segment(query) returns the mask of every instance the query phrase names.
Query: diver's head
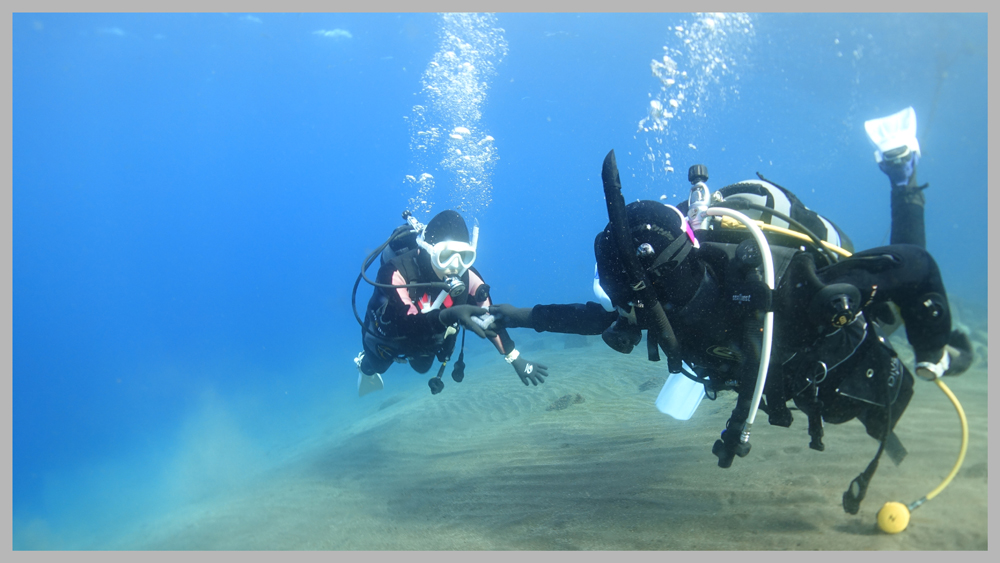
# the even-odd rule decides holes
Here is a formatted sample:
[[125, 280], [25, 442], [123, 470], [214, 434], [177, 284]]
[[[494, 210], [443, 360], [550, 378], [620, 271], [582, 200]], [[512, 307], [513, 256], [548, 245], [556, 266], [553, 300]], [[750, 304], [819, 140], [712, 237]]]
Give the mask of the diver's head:
[[[694, 295], [702, 280], [703, 267], [696, 259], [694, 250], [700, 246], [685, 217], [675, 207], [655, 201], [644, 200], [631, 203], [626, 206], [626, 213], [631, 239], [630, 250], [636, 253], [643, 274], [654, 289], [661, 304], [677, 307], [686, 304]], [[636, 298], [629, 284], [629, 277], [625, 269], [625, 262], [620, 258], [610, 225], [596, 237], [595, 252], [600, 283], [616, 307], [630, 311], [629, 303]]]
[[468, 229], [465, 222], [457, 212], [452, 210], [445, 210], [433, 217], [417, 238], [417, 243], [427, 256], [434, 271], [441, 280], [447, 277], [461, 277], [473, 264], [476, 258], [476, 249], [478, 238], [478, 226], [474, 227], [471, 242]]

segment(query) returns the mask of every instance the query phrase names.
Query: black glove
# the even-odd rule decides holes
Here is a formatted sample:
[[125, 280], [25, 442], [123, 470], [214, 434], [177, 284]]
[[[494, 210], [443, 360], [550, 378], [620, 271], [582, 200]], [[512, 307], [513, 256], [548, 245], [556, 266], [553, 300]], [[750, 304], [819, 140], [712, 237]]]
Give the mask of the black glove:
[[498, 325], [507, 328], [533, 328], [532, 321], [532, 308], [518, 308], [508, 304], [502, 304], [489, 307], [489, 312], [495, 316]]
[[723, 431], [721, 439], [716, 441], [711, 452], [719, 458], [718, 465], [724, 468], [730, 467], [735, 456], [744, 457], [749, 453], [751, 446], [750, 442], [744, 443], [740, 443], [740, 432], [728, 429]]
[[544, 377], [548, 377], [547, 367], [541, 364], [530, 362], [519, 356], [510, 363], [526, 387], [530, 381], [535, 387], [540, 383], [544, 383]]
[[975, 359], [972, 344], [967, 334], [955, 328], [950, 334], [946, 349], [950, 357], [950, 365], [944, 375], [949, 376], [959, 375], [965, 372], [973, 363]]
[[479, 336], [483, 338], [492, 338], [497, 336], [496, 332], [490, 328], [492, 323], [485, 328], [481, 326], [476, 317], [480, 317], [490, 314], [488, 310], [484, 308], [471, 305], [456, 305], [440, 311], [438, 318], [443, 325], [450, 326], [457, 322], [467, 329], [472, 331]]

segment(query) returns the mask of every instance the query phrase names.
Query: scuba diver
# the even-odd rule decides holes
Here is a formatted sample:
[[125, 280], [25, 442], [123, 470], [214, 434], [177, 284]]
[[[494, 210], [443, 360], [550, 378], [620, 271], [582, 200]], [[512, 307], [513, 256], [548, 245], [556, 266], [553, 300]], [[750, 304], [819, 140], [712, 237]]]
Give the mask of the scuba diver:
[[[407, 223], [395, 229], [390, 238], [366, 258], [352, 294], [352, 306], [362, 330], [363, 351], [354, 359], [358, 369], [358, 391], [360, 397], [383, 388], [382, 374], [394, 363], [408, 363], [417, 373], [426, 374], [436, 358], [442, 363], [437, 375], [428, 382], [433, 395], [443, 390], [442, 374], [455, 348], [459, 328], [470, 330], [482, 338], [489, 338], [526, 385], [543, 383], [548, 374], [546, 366], [522, 358], [506, 330], [491, 327], [493, 320], [487, 309], [491, 304], [488, 286], [473, 265], [477, 257], [478, 225], [474, 227], [471, 241], [466, 223], [456, 211], [446, 210], [435, 215], [425, 227], [408, 212], [402, 214]], [[358, 285], [362, 278], [375, 287], [363, 320], [358, 316], [355, 301]], [[462, 349], [451, 376], [457, 383], [464, 379], [464, 331]], [[380, 254], [381, 262], [375, 281], [370, 281], [365, 272]]]
[[953, 333], [946, 292], [936, 263], [923, 247], [923, 196], [915, 184], [915, 165], [920, 152], [914, 135], [912, 143], [881, 148], [876, 153], [880, 166], [893, 182], [893, 238], [891, 245], [855, 253], [847, 236], [831, 222], [805, 207], [790, 191], [762, 178], [730, 185], [712, 194], [707, 187], [708, 171], [699, 164], [689, 170], [691, 198], [677, 207], [650, 200], [625, 205], [613, 150], [605, 157], [602, 175], [610, 223], [595, 239], [599, 303], [542, 305], [522, 309], [507, 304], [490, 307], [498, 326], [533, 328], [537, 331], [597, 335], [616, 351], [629, 354], [646, 329], [648, 359], [658, 361], [660, 348], [666, 353], [669, 372], [682, 374], [702, 385], [709, 399], [725, 389], [737, 392], [737, 403], [712, 451], [723, 469], [750, 452], [750, 429], [758, 408], [767, 414], [770, 424], [787, 427], [793, 422], [788, 400], [807, 416], [812, 449], [823, 451], [823, 421], [838, 424], [857, 418], [881, 445], [874, 459], [844, 495], [844, 510], [856, 514], [883, 450], [898, 462], [906, 452], [892, 431], [913, 394], [913, 378], [890, 345], [884, 327], [902, 319], [916, 358], [915, 372], [926, 380], [961, 373], [972, 363], [972, 347], [962, 333]]

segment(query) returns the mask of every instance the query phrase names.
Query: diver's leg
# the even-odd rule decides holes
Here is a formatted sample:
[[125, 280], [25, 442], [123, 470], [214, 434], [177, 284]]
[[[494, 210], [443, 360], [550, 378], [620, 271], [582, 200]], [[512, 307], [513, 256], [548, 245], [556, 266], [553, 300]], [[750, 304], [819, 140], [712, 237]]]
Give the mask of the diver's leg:
[[911, 106], [891, 115], [866, 121], [864, 125], [867, 135], [875, 146], [875, 159], [881, 171], [889, 177], [891, 189], [891, 227], [890, 244], [911, 244], [924, 248], [925, 242], [923, 209], [925, 201], [922, 191], [927, 185], [917, 187], [916, 170], [921, 154], [917, 137], [917, 117]]
[[[907, 158], [900, 160], [884, 160], [878, 164], [890, 179], [891, 193], [891, 225], [890, 244], [912, 244], [926, 250], [925, 219], [924, 215], [925, 203], [924, 191], [930, 184], [918, 185], [916, 176], [919, 153], [910, 153]], [[975, 360], [971, 343], [967, 334], [959, 329], [953, 329], [948, 336], [948, 349], [951, 360], [950, 375], [965, 372]], [[884, 326], [889, 334], [899, 326], [891, 311], [887, 315], [888, 303], [875, 316], [886, 319]]]
[[[891, 192], [891, 221], [890, 244], [912, 244], [926, 249], [925, 225], [924, 216], [925, 198], [924, 191], [929, 184], [918, 186], [916, 179], [916, 157], [914, 153], [911, 164], [902, 163], [892, 166], [901, 167], [908, 167], [911, 171], [904, 183], [898, 184], [896, 179], [908, 176], [895, 171], [886, 173], [890, 176]], [[882, 166], [884, 172], [888, 166]]]
[[429, 371], [433, 363], [435, 358], [433, 354], [428, 355], [410, 356], [407, 358], [410, 365], [417, 373], [423, 374]]
[[395, 351], [388, 343], [365, 331], [363, 335], [363, 357], [358, 367], [364, 375], [371, 376], [384, 373], [392, 364], [396, 355]]
[[[924, 212], [925, 202], [924, 190], [929, 185], [917, 186], [916, 179], [916, 159], [914, 155], [910, 169], [911, 173], [907, 174], [898, 170], [905, 165], [891, 165], [884, 161], [879, 164], [880, 168], [889, 176], [891, 193], [891, 221], [890, 244], [910, 244], [926, 249]], [[887, 334], [891, 334], [900, 327], [901, 322], [898, 316], [898, 308], [893, 307], [890, 302], [883, 302], [873, 311], [873, 320], [878, 320]], [[903, 183], [896, 184], [901, 178]]]
[[[950, 375], [957, 375], [968, 369], [973, 357], [969, 343], [956, 340], [957, 331], [951, 331], [951, 315], [946, 293], [937, 264], [927, 251], [914, 245], [889, 245], [860, 252], [825, 269], [818, 274], [824, 283], [848, 283], [859, 289], [864, 303], [889, 300], [898, 305], [906, 328], [907, 339], [915, 352], [917, 363], [917, 375], [930, 379], [931, 372], [921, 369], [921, 364], [939, 365]], [[948, 345], [948, 357], [943, 353]]]
[[391, 366], [395, 354], [386, 344], [365, 330], [363, 334], [363, 351], [354, 359], [359, 372], [357, 383], [359, 398], [369, 393], [381, 390], [384, 386], [381, 374]]

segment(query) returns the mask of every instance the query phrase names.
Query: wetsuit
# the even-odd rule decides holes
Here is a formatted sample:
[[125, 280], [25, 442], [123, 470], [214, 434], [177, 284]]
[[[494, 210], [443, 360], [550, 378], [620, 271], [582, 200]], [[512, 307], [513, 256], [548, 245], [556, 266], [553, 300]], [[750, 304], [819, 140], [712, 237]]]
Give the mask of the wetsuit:
[[[434, 303], [439, 296], [439, 291], [422, 288], [375, 288], [368, 305], [362, 330], [365, 353], [360, 368], [365, 375], [384, 373], [394, 362], [406, 360], [417, 373], [427, 373], [436, 357], [442, 362], [449, 360], [455, 346], [457, 333], [448, 334], [448, 329], [438, 318], [442, 309], [464, 304], [489, 307], [491, 303], [487, 286], [473, 267], [460, 277], [467, 289], [455, 298], [445, 292], [443, 301], [435, 308]], [[420, 259], [418, 250], [402, 248], [398, 255], [393, 256], [393, 250], [388, 248], [376, 278], [377, 283], [400, 285], [418, 281], [439, 281], [428, 262]], [[514, 350], [514, 343], [505, 329], [500, 329], [492, 340], [502, 355]]]

